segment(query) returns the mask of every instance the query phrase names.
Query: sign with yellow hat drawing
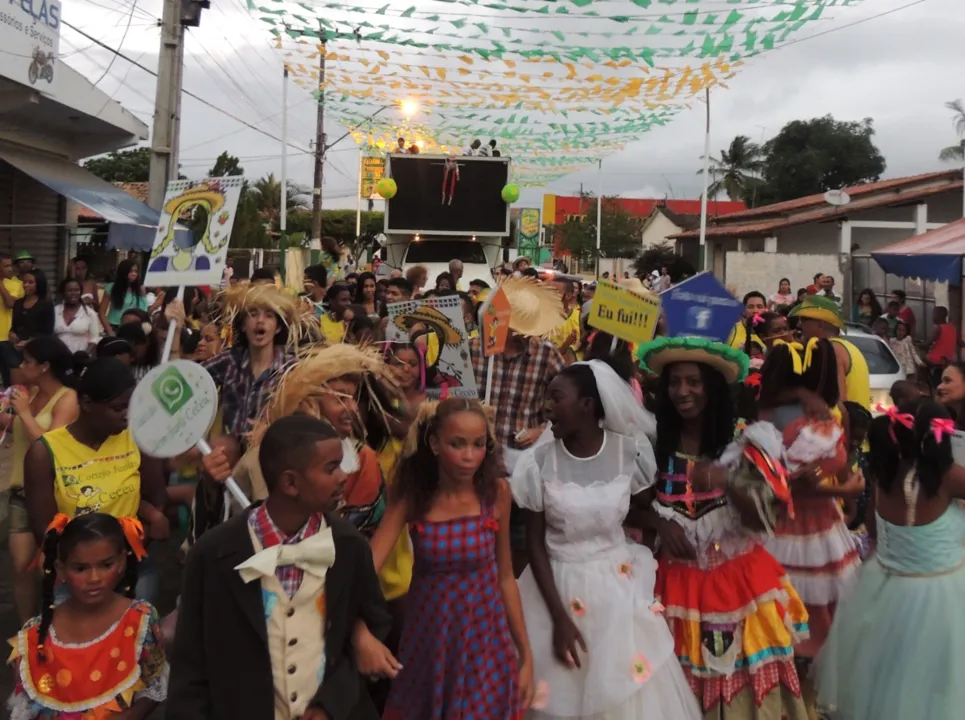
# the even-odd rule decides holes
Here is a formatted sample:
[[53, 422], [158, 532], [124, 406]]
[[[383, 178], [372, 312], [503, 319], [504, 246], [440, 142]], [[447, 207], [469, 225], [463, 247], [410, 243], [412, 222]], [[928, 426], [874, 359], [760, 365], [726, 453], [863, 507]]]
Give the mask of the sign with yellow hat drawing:
[[[145, 285], [161, 287], [203, 285], [219, 285], [223, 274], [229, 242], [244, 181], [243, 177], [208, 178], [198, 181], [182, 180], [169, 183], [165, 193], [157, 234], [146, 270]], [[189, 225], [194, 229], [192, 233], [176, 232]]]
[[387, 340], [395, 342], [412, 342], [424, 352], [425, 366], [425, 389], [428, 396], [439, 399], [451, 396], [477, 398], [477, 388], [469, 354], [468, 340], [461, 298], [455, 295], [419, 299], [387, 305], [388, 322], [386, 333]]
[[634, 343], [644, 343], [652, 340], [660, 312], [660, 302], [657, 296], [643, 293], [639, 294], [628, 289], [605, 281], [599, 281], [592, 302], [592, 308], [587, 321], [590, 326], [623, 340]]

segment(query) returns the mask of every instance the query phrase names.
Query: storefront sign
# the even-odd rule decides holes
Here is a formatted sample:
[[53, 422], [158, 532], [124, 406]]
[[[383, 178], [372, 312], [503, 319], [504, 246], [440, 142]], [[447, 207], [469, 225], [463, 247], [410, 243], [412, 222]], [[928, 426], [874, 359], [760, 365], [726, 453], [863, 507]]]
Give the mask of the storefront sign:
[[0, 59], [0, 74], [24, 85], [33, 87], [49, 96], [56, 71], [61, 21], [61, 3], [56, 0], [9, 0], [5, 3], [0, 3], [0, 48], [2, 52]]
[[540, 227], [540, 210], [532, 208], [525, 208], [520, 211], [517, 242], [522, 244], [529, 243], [533, 243], [538, 240]]
[[660, 300], [655, 296], [638, 294], [630, 290], [605, 281], [599, 281], [592, 302], [592, 307], [587, 322], [592, 327], [631, 343], [644, 343], [652, 340], [660, 312]]

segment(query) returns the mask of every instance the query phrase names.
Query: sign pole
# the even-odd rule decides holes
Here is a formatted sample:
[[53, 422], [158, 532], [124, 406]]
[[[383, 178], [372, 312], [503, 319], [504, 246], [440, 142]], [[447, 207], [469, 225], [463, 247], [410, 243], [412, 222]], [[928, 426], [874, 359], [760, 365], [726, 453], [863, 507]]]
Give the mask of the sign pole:
[[490, 355], [488, 359], [487, 374], [485, 396], [485, 404], [490, 404], [494, 367], [494, 355]]
[[[176, 320], [171, 320], [168, 327], [168, 331], [160, 362], [161, 365], [169, 361], [172, 350], [175, 333], [177, 330], [177, 324]], [[185, 286], [181, 285], [178, 289], [176, 300], [183, 302], [185, 291]]]

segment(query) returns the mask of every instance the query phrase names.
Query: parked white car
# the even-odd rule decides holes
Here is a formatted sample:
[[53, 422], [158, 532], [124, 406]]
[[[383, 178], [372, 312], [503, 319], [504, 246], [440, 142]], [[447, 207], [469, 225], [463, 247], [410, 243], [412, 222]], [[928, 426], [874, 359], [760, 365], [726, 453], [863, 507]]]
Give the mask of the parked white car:
[[893, 406], [889, 391], [895, 382], [906, 379], [898, 361], [888, 344], [861, 325], [847, 324], [842, 335], [862, 353], [869, 368], [872, 412], [880, 405], [886, 408]]

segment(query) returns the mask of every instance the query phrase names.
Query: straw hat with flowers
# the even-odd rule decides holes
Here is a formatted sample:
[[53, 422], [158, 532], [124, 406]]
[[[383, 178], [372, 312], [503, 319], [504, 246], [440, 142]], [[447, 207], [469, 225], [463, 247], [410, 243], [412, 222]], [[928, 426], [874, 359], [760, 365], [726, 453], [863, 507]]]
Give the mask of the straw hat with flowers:
[[272, 312], [287, 329], [287, 345], [289, 349], [296, 350], [323, 340], [319, 322], [315, 314], [314, 307], [302, 297], [295, 296], [287, 290], [268, 284], [258, 284], [240, 283], [227, 289], [221, 294], [220, 301], [222, 311], [218, 320], [223, 328], [232, 328], [236, 318], [248, 311], [256, 309]]
[[541, 338], [549, 335], [566, 321], [561, 295], [552, 284], [544, 284], [531, 277], [508, 277], [498, 286], [504, 291], [511, 309], [509, 324], [511, 330], [520, 335]]

